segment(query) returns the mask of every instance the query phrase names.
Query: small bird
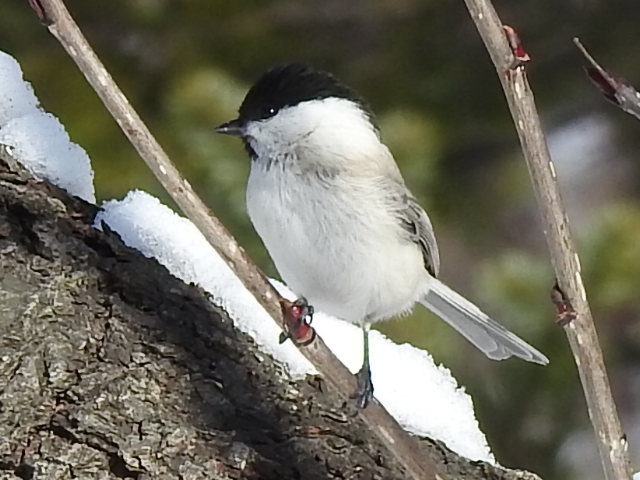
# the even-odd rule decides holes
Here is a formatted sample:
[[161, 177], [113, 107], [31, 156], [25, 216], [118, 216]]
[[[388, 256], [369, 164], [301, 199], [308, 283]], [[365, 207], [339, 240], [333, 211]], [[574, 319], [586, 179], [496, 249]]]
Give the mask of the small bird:
[[549, 360], [536, 349], [487, 316], [480, 309], [437, 279], [440, 263], [438, 248], [430, 219], [406, 186], [393, 156], [381, 140], [373, 112], [361, 97], [330, 74], [302, 64], [288, 64], [273, 68], [261, 76], [249, 90], [240, 107], [238, 118], [216, 127], [218, 133], [240, 137], [251, 159], [251, 165], [246, 194], [248, 214], [282, 278], [292, 290], [320, 310], [361, 327], [364, 341], [363, 364], [358, 374], [357, 403], [362, 408], [366, 407], [373, 393], [369, 360], [368, 334], [371, 324], [408, 312], [417, 301], [442, 318], [491, 359], [499, 360], [514, 356], [534, 363], [547, 364]]

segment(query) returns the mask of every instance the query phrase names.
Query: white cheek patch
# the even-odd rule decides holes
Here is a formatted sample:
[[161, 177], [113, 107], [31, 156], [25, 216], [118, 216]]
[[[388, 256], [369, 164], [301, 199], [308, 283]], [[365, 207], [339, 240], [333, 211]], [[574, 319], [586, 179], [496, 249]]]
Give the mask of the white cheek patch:
[[323, 154], [327, 161], [331, 162], [331, 157], [343, 159], [352, 155], [359, 156], [381, 146], [377, 132], [361, 108], [350, 100], [339, 98], [327, 98], [327, 99], [307, 101], [291, 107], [285, 107], [272, 117], [250, 123], [247, 130], [252, 147], [259, 156], [271, 157], [285, 155], [294, 149], [312, 154]]

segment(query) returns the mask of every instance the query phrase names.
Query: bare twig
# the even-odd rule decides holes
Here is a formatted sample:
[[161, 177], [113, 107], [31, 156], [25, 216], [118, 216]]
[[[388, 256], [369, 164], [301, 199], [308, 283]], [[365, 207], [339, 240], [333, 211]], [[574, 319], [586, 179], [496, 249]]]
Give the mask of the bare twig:
[[580, 265], [557, 184], [555, 171], [542, 130], [533, 95], [528, 82], [524, 65], [514, 63], [514, 54], [510, 45], [514, 39], [508, 41], [497, 13], [489, 0], [464, 0], [479, 31], [498, 73], [515, 124], [544, 223], [547, 242], [559, 286], [567, 301], [575, 310], [576, 317], [564, 326], [579, 372], [592, 424], [596, 435], [601, 459], [607, 480], [630, 480], [631, 474], [627, 440], [622, 431], [610, 388], [598, 339], [580, 272]]
[[586, 68], [587, 73], [594, 84], [598, 87], [605, 98], [619, 107], [628, 114], [640, 119], [640, 93], [631, 85], [623, 79], [614, 75], [602, 68], [588, 52], [577, 37], [573, 41], [591, 66]]
[[[28, 0], [42, 21], [70, 55], [133, 145], [166, 190], [212, 245], [222, 256], [245, 286], [266, 310], [283, 328], [288, 329], [282, 317], [278, 294], [218, 219], [212, 214], [198, 197], [188, 182], [182, 177], [136, 113], [95, 54], [67, 10], [62, 0]], [[414, 479], [435, 480], [446, 478], [436, 473], [437, 468], [429, 458], [421, 453], [416, 440], [408, 435], [380, 404], [375, 400], [365, 409], [359, 410], [359, 415]], [[335, 388], [346, 397], [356, 389], [355, 378], [327, 347], [318, 335], [308, 346], [299, 346], [302, 353]]]

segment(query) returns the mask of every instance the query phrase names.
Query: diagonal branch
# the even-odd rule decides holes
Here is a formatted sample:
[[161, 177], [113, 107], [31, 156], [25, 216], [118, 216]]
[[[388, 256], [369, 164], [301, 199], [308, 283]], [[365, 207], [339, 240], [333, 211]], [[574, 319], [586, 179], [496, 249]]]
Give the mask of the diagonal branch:
[[[190, 185], [180, 174], [117, 86], [92, 49], [71, 17], [62, 0], [28, 0], [42, 21], [75, 62], [125, 134], [156, 177], [186, 215], [198, 228], [214, 248], [218, 251], [245, 286], [273, 318], [277, 322], [285, 328], [278, 295], [265, 277], [223, 225], [198, 197]], [[442, 474], [438, 475], [436, 465], [420, 452], [416, 439], [412, 438], [375, 399], [366, 409], [360, 409], [358, 413], [368, 426], [403, 466], [412, 479], [436, 480], [445, 478]], [[356, 389], [355, 378], [328, 348], [318, 335], [308, 346], [299, 347], [302, 353], [332, 386], [346, 398]]]
[[558, 188], [555, 171], [544, 136], [523, 61], [528, 59], [513, 29], [503, 26], [490, 0], [464, 0], [485, 44], [498, 73], [517, 131], [544, 224], [544, 229], [552, 262], [560, 288], [575, 311], [576, 318], [566, 323], [564, 327], [580, 376], [591, 420], [596, 436], [601, 460], [607, 480], [628, 480], [632, 477], [626, 438], [622, 431], [605, 368], [601, 350], [580, 272], [580, 264], [571, 234], [569, 224]]

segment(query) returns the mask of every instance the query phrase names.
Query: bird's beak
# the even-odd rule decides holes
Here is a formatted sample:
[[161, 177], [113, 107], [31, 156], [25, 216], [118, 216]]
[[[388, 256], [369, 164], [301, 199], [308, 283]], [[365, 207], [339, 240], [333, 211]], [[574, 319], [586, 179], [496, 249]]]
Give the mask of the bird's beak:
[[239, 119], [235, 119], [228, 122], [222, 124], [215, 128], [215, 132], [222, 134], [239, 137], [243, 137], [245, 130], [245, 126], [244, 121]]

